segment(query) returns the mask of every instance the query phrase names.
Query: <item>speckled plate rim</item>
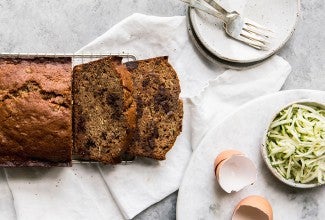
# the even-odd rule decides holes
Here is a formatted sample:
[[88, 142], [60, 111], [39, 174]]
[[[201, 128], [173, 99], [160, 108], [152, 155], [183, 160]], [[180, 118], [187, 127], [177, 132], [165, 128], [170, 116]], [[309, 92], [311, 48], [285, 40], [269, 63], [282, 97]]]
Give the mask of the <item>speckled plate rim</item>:
[[325, 110], [325, 103], [316, 102], [311, 99], [300, 99], [285, 105], [280, 108], [276, 112], [271, 118], [266, 128], [265, 129], [261, 146], [261, 153], [265, 163], [270, 171], [277, 179], [286, 184], [292, 187], [300, 188], [304, 189], [318, 187], [324, 185], [324, 184], [317, 183], [309, 184], [308, 183], [304, 184], [300, 183], [296, 183], [293, 179], [286, 179], [278, 173], [274, 167], [271, 164], [268, 157], [267, 152], [266, 143], [268, 130], [269, 132], [270, 125], [279, 113], [280, 112], [294, 104], [304, 104], [308, 106], [317, 106]]
[[190, 7], [188, 7], [187, 14], [187, 24], [189, 35], [193, 43], [199, 52], [210, 61], [223, 67], [226, 68], [238, 70], [243, 70], [255, 67], [261, 65], [263, 61], [267, 59], [255, 62], [247, 63], [241, 63], [231, 62], [226, 60], [220, 59], [220, 58], [216, 56], [208, 50], [204, 46], [197, 37], [195, 32], [193, 30], [191, 19], [189, 15], [190, 11]]
[[301, 8], [301, 0], [296, 0], [297, 8], [296, 15], [296, 19], [294, 24], [291, 29], [289, 34], [281, 44], [270, 53], [267, 54], [259, 58], [248, 60], [237, 60], [231, 59], [219, 53], [218, 53], [206, 43], [205, 43], [200, 39], [203, 39], [202, 35], [195, 30], [197, 29], [192, 21], [192, 14], [198, 9], [195, 9], [191, 7], [189, 7], [189, 11], [188, 16], [191, 17], [192, 27], [192, 31], [196, 33], [197, 38], [206, 49], [212, 54], [213, 54], [220, 59], [231, 62], [238, 63], [244, 63], [248, 64], [252, 63], [253, 66], [255, 62], [262, 61], [266, 60], [280, 50], [288, 41], [292, 36], [297, 26], [300, 14]]

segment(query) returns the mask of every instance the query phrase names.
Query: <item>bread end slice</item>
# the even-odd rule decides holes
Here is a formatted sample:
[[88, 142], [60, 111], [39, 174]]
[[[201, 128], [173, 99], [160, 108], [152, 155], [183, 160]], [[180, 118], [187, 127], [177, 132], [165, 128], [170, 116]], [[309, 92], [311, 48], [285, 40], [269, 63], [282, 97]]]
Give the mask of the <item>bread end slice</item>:
[[183, 107], [183, 102], [179, 99], [180, 91], [180, 87], [179, 80], [175, 71], [168, 61], [168, 57], [159, 57], [150, 59], [130, 62], [125, 64], [128, 69], [131, 73], [133, 81], [134, 91], [133, 96], [137, 106], [137, 112], [136, 125], [131, 144], [127, 152], [130, 155], [153, 158], [159, 160], [164, 160], [166, 157], [166, 153], [172, 148], [177, 137], [180, 133], [182, 129]]

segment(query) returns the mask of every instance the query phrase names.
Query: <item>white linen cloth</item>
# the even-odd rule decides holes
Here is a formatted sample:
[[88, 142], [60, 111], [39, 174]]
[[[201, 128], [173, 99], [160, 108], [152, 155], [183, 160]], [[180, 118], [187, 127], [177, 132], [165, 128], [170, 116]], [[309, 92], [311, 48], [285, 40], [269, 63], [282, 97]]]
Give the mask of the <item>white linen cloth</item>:
[[[96, 165], [82, 164], [74, 164], [73, 167], [61, 168], [21, 168], [5, 169], [5, 174], [7, 178], [9, 188], [12, 194], [12, 198], [8, 197], [7, 203], [11, 202], [15, 205], [8, 214], [0, 212], [0, 219], [4, 219], [33, 220], [37, 219], [48, 220], [65, 219], [69, 220], [90, 219], [123, 219], [121, 214], [108, 190], [107, 186], [100, 173]], [[6, 219], [5, 215], [11, 217]]]
[[[98, 167], [94, 165], [75, 165], [71, 168], [60, 168], [40, 169], [30, 168], [8, 169], [0, 171], [0, 219], [85, 219], [130, 219], [148, 207], [164, 198], [178, 189], [183, 173], [192, 153], [191, 144], [194, 148], [199, 143], [208, 127], [218, 123], [239, 105], [256, 97], [279, 90], [290, 72], [290, 65], [277, 55], [273, 57], [260, 66], [253, 69], [242, 71], [226, 70], [205, 60], [192, 45], [188, 36], [185, 17], [159, 17], [134, 14], [113, 27], [76, 53], [132, 53], [139, 59], [168, 55], [170, 63], [174, 66], [179, 76], [182, 90], [181, 96], [184, 100], [184, 109], [183, 132], [178, 138], [172, 150], [168, 153], [165, 161], [158, 162], [148, 159], [139, 159], [129, 165], [104, 166]], [[3, 212], [2, 204], [7, 203], [14, 203], [14, 208], [9, 211]]]
[[[197, 52], [191, 43], [188, 34], [185, 17], [158, 17], [134, 14], [113, 27], [108, 31], [80, 50], [76, 53], [103, 53], [107, 52], [118, 53], [124, 52], [134, 54], [139, 60], [157, 56], [168, 55], [170, 63], [174, 66], [180, 79], [183, 98], [192, 97], [199, 94], [209, 81], [214, 79], [201, 95], [192, 99], [195, 105], [191, 105], [189, 100], [185, 99], [184, 108], [183, 132], [178, 138], [173, 148], [167, 155], [167, 160], [160, 162], [144, 159], [140, 159], [127, 166], [122, 165], [101, 167], [101, 171], [114, 198], [125, 218], [131, 218], [143, 210], [167, 196], [178, 189], [184, 171], [191, 154], [191, 144], [190, 140], [192, 135], [195, 147], [210, 125], [209, 121], [216, 115], [216, 120], [222, 120], [235, 107], [256, 97], [279, 90], [290, 72], [290, 65], [280, 57], [275, 56], [260, 66], [249, 70], [241, 71], [226, 70], [209, 62]], [[220, 75], [216, 80], [217, 75]]]
[[290, 65], [279, 56], [275, 56], [262, 65], [245, 71], [228, 70], [214, 80], [210, 81], [209, 86], [198, 96], [191, 98], [193, 105], [192, 110], [191, 125], [192, 137], [191, 142], [194, 150], [199, 144], [203, 137], [209, 129], [219, 123], [238, 108], [241, 105], [248, 101], [260, 96], [280, 90], [291, 70]]

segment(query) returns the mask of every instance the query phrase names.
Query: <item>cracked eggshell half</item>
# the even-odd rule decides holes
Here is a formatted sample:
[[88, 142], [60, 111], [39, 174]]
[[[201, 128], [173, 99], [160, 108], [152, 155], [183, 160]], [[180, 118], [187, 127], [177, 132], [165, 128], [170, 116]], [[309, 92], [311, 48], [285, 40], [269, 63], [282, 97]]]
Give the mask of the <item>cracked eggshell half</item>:
[[273, 212], [271, 204], [263, 197], [254, 195], [245, 198], [239, 202], [234, 211], [232, 218], [232, 220], [273, 220]]
[[214, 164], [215, 168], [215, 174], [221, 188], [228, 193], [237, 192], [242, 189], [249, 185], [253, 184], [256, 180], [257, 176], [257, 171], [256, 167], [253, 162], [242, 153], [242, 152], [234, 150], [227, 150], [220, 153], [216, 159]]

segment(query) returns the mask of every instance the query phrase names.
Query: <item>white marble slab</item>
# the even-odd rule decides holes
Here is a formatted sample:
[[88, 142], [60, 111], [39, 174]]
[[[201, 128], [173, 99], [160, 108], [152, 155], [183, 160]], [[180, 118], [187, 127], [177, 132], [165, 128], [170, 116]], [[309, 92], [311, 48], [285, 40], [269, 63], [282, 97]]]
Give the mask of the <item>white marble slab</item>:
[[[313, 189], [303, 190], [290, 187], [278, 181], [270, 172], [266, 166], [261, 154], [261, 149], [262, 139], [266, 129], [268, 128], [270, 121], [276, 112], [284, 106], [295, 101], [303, 99], [308, 99], [318, 102], [325, 103], [325, 92], [306, 90], [293, 90], [276, 93], [256, 99], [240, 107], [237, 112], [230, 116], [220, 124], [209, 131], [193, 154], [190, 162], [186, 171], [179, 191], [177, 205], [177, 219], [182, 220], [196, 220], [231, 219], [232, 214], [234, 209], [240, 200], [250, 195], [260, 195], [268, 199], [272, 206], [275, 220], [286, 219], [294, 219], [321, 220], [325, 219], [325, 211], [323, 207], [325, 195], [324, 186]], [[257, 168], [257, 181], [252, 185], [236, 193], [228, 194], [221, 189], [216, 180], [214, 173], [214, 160], [219, 153], [228, 149], [236, 149], [242, 152], [253, 161]]]

